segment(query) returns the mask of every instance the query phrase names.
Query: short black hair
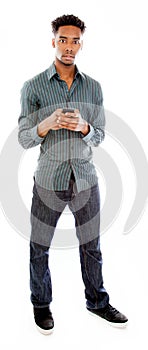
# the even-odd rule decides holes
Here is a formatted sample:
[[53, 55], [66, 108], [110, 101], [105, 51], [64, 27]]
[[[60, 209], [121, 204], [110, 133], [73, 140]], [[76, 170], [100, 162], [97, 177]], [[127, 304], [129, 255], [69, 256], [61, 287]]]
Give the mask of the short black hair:
[[51, 22], [52, 30], [53, 33], [56, 34], [59, 28], [59, 27], [68, 25], [72, 25], [77, 27], [81, 29], [82, 34], [83, 34], [86, 28], [85, 23], [82, 21], [77, 17], [73, 15], [65, 15], [61, 16], [57, 18]]

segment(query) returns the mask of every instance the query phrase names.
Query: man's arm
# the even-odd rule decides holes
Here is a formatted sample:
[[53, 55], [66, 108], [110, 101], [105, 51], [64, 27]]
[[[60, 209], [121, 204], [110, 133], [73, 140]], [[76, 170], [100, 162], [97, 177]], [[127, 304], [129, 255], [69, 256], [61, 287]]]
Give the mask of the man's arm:
[[[45, 137], [50, 130], [59, 130], [59, 125], [57, 124], [57, 120], [58, 116], [62, 114], [62, 109], [58, 109], [48, 116], [48, 107], [42, 108], [41, 110], [39, 101], [37, 97], [33, 92], [29, 82], [26, 82], [23, 87], [21, 94], [21, 113], [18, 121], [19, 129], [18, 136], [18, 140], [22, 147], [26, 149], [36, 146], [42, 143]], [[44, 120], [40, 121], [42, 118], [44, 114]]]
[[18, 128], [19, 126], [18, 135], [18, 140], [22, 147], [26, 149], [33, 147], [39, 144], [43, 141], [44, 138], [40, 137], [37, 132], [38, 115], [39, 107], [39, 102], [37, 98], [33, 93], [29, 82], [26, 82], [23, 86], [22, 90], [21, 91], [21, 112], [20, 116], [18, 120]]
[[83, 141], [84, 141], [90, 146], [97, 146], [104, 140], [105, 136], [105, 113], [103, 103], [103, 96], [101, 87], [99, 83], [96, 89], [96, 104], [94, 105], [92, 105], [92, 117], [89, 124], [90, 130], [88, 134], [87, 135], [83, 137]]

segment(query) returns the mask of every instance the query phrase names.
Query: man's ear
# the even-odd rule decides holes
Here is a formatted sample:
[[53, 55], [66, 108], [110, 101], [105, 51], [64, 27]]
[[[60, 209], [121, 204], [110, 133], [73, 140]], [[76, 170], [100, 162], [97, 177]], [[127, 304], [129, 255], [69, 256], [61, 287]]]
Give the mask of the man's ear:
[[55, 38], [53, 38], [52, 41], [52, 47], [55, 48]]

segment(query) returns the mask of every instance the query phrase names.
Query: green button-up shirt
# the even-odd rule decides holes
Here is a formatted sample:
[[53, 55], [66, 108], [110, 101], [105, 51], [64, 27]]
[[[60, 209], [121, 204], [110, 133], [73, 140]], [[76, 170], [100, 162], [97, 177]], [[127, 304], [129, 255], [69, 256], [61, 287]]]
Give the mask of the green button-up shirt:
[[[37, 167], [34, 174], [36, 182], [42, 187], [51, 190], [61, 191], [68, 189], [72, 170], [75, 177], [78, 192], [91, 187], [98, 182], [96, 170], [92, 158], [92, 146], [98, 146], [104, 138], [105, 117], [104, 113], [102, 91], [99, 83], [85, 74], [80, 72], [77, 67], [75, 77], [69, 91], [65, 81], [61, 80], [53, 63], [48, 69], [26, 82], [25, 82], [21, 91], [21, 113], [18, 121], [19, 127], [18, 138], [21, 145], [26, 149], [36, 146], [40, 144], [40, 152]], [[90, 129], [89, 133], [85, 137], [81, 132], [64, 129], [54, 130], [50, 130], [44, 138], [38, 136], [37, 129], [37, 125], [44, 119], [51, 115], [57, 108], [70, 108], [79, 109], [81, 116], [89, 123]]]

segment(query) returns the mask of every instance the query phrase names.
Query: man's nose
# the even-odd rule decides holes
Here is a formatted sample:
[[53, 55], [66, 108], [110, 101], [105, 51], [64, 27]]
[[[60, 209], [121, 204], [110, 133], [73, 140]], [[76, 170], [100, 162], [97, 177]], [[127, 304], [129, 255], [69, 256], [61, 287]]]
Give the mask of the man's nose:
[[66, 46], [65, 50], [68, 54], [68, 52], [72, 52], [73, 50], [73, 46], [70, 44]]
[[64, 51], [66, 51], [66, 53], [72, 53], [72, 49], [70, 48], [68, 48]]

